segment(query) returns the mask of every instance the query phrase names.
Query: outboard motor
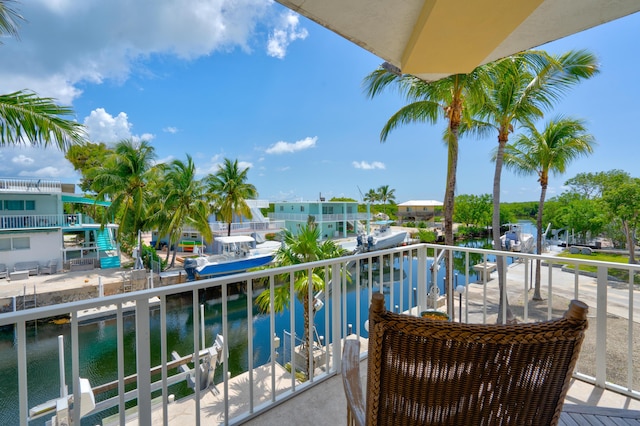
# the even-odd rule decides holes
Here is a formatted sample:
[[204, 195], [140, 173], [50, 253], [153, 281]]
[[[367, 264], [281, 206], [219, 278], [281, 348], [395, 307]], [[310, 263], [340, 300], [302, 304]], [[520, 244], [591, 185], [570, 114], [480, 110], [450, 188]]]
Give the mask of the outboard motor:
[[361, 247], [363, 244], [363, 238], [361, 234], [358, 234], [356, 239], [357, 241], [357, 247]]
[[197, 264], [197, 260], [193, 258], [188, 258], [184, 260], [184, 268], [187, 275], [187, 281], [195, 281], [195, 275]]
[[367, 239], [367, 241], [368, 249], [371, 250], [373, 248], [374, 244], [374, 240], [373, 236], [369, 235]]

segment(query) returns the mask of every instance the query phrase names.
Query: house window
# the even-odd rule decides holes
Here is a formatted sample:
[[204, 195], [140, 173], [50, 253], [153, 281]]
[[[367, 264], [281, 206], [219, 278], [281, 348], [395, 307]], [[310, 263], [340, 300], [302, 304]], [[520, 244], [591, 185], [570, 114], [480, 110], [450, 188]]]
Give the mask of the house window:
[[25, 210], [24, 207], [24, 201], [22, 200], [5, 200], [4, 203], [4, 209], [7, 210]]
[[0, 251], [22, 250], [30, 248], [30, 237], [14, 237], [12, 238], [4, 238], [0, 239]]
[[300, 206], [300, 211], [303, 212], [304, 212], [304, 206]]
[[323, 206], [322, 212], [324, 213], [322, 214], [333, 214], [334, 211], [333, 206]]
[[280, 211], [283, 211], [284, 210], [284, 206], [281, 205], [280, 207]]
[[30, 238], [28, 237], [13, 237], [12, 240], [13, 250], [17, 250], [28, 249], [30, 248]]
[[28, 200], [26, 201], [25, 202], [25, 210], [29, 210], [34, 211], [35, 209], [35, 200]]

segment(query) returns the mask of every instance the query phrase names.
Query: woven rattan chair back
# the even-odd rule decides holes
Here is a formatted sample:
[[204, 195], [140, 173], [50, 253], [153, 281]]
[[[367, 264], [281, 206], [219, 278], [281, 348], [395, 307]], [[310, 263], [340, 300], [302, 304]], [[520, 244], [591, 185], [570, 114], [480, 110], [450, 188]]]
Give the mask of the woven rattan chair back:
[[[392, 313], [385, 309], [383, 294], [375, 294], [370, 308], [366, 405], [366, 425], [557, 425], [587, 324], [587, 306], [579, 301], [572, 301], [563, 318], [545, 322], [509, 325], [464, 324], [420, 318]], [[350, 419], [358, 418], [349, 408]]]

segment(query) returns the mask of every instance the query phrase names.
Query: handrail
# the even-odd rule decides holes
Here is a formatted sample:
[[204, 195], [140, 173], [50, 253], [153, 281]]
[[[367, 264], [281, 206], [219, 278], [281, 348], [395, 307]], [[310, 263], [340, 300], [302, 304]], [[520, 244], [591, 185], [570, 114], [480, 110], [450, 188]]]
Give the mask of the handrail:
[[[289, 266], [139, 291], [9, 313], [0, 315], [0, 326], [14, 326], [18, 336], [26, 336], [27, 325], [33, 321], [70, 314], [74, 319], [80, 311], [114, 304], [121, 307], [127, 302], [136, 301], [136, 348], [148, 348], [137, 352], [137, 357], [143, 361], [140, 365], [151, 364], [146, 336], [150, 333], [149, 298], [160, 297], [160, 323], [167, 322], [167, 297], [187, 292], [193, 294], [194, 353], [200, 349], [199, 311], [197, 306], [205, 289], [217, 288], [221, 295], [222, 335], [229, 334], [229, 294], [231, 288], [245, 288], [247, 299], [246, 312], [253, 312], [253, 298], [261, 291], [258, 283], [274, 296], [277, 278], [314, 270], [324, 271], [327, 286], [331, 270], [331, 287], [318, 296], [324, 307], [322, 311], [309, 310], [311, 324], [324, 324], [327, 355], [322, 357], [325, 368], [311, 373], [311, 380], [302, 385], [293, 378], [286, 394], [271, 393], [266, 403], [248, 408], [252, 416], [285, 398], [340, 372], [341, 340], [351, 329], [358, 336], [366, 336], [364, 324], [367, 314], [365, 309], [360, 309], [360, 296], [366, 305], [374, 292], [384, 293], [389, 307], [401, 312], [418, 312], [428, 306], [427, 293], [433, 283], [433, 275], [426, 272], [433, 259], [426, 256], [427, 249], [452, 253], [462, 269], [460, 284], [464, 284], [466, 290], [453, 300], [456, 308], [461, 304], [464, 311], [462, 316], [472, 322], [494, 321], [487, 313], [497, 311], [498, 302], [496, 273], [504, 273], [510, 302], [523, 310], [521, 320], [530, 321], [533, 313], [529, 301], [530, 276], [533, 261], [543, 260], [542, 288], [547, 292], [548, 318], [558, 314], [554, 309], [554, 298], [570, 299], [577, 298], [587, 303], [592, 314], [590, 331], [595, 339], [595, 365], [582, 365], [579, 360], [576, 377], [640, 400], [640, 378], [633, 365], [634, 342], [633, 326], [640, 321], [640, 289], [632, 282], [634, 275], [640, 274], [640, 266], [588, 260], [563, 259], [551, 256], [520, 253], [511, 265], [503, 270], [482, 274], [474, 279], [473, 265], [486, 262], [489, 256], [515, 257], [515, 253], [467, 247], [455, 247], [432, 244], [418, 244], [408, 246]], [[607, 375], [607, 347], [623, 351], [626, 346], [628, 376], [613, 383]], [[27, 377], [28, 339], [20, 338], [15, 340], [17, 377]], [[607, 323], [615, 319], [619, 325], [628, 327], [628, 344], [608, 342]], [[611, 286], [607, 275], [611, 268], [630, 271], [628, 289], [620, 289], [621, 285]], [[73, 374], [74, 384], [80, 375], [79, 357], [73, 357], [73, 351], [80, 351], [74, 337], [78, 335], [78, 321], [72, 321], [71, 327]], [[392, 275], [386, 266], [402, 265], [407, 277], [392, 290], [389, 281]], [[167, 396], [166, 386], [151, 381], [149, 371], [141, 375], [138, 370], [138, 389], [160, 388]], [[565, 272], [559, 267], [561, 263], [578, 266], [587, 265], [597, 267], [598, 273], [592, 276], [577, 271]], [[151, 396], [141, 392], [137, 395], [142, 414], [151, 411]], [[356, 292], [356, 307], [347, 304], [347, 292], [354, 288], [363, 290]], [[27, 397], [32, 383], [20, 381], [20, 399]], [[255, 336], [254, 322], [250, 316], [245, 323], [247, 336]], [[228, 398], [223, 402], [226, 419], [233, 424], [233, 414], [229, 412], [231, 404]], [[303, 320], [292, 312], [288, 328], [293, 330]], [[225, 363], [222, 387], [229, 389], [228, 367]], [[251, 363], [245, 382], [256, 383]], [[271, 334], [276, 333], [274, 313], [269, 315]], [[256, 351], [250, 338], [248, 359], [253, 360]], [[128, 381], [123, 372], [119, 372], [118, 389]], [[274, 364], [276, 347], [273, 341], [268, 351]], [[119, 319], [117, 343], [122, 341], [123, 325]], [[294, 282], [284, 279], [285, 288], [294, 291]], [[166, 378], [169, 361], [160, 373]], [[20, 416], [25, 425], [27, 413], [21, 410]], [[287, 347], [295, 348], [297, 343], [293, 340]], [[309, 359], [313, 359], [313, 348], [309, 348]], [[417, 266], [408, 259], [417, 259]], [[193, 415], [201, 416], [198, 408]], [[296, 300], [296, 295], [290, 294], [291, 300]], [[346, 274], [347, 265], [353, 265]]]

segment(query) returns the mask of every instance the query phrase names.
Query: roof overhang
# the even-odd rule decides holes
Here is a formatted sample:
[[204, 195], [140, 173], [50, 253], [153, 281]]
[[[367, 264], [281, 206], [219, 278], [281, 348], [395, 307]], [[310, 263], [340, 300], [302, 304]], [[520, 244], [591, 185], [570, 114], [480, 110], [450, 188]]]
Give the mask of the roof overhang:
[[404, 73], [412, 74], [429, 81], [460, 73], [468, 73], [478, 66], [546, 43], [639, 11], [640, 2], [633, 0], [490, 0], [484, 1], [450, 0], [276, 0], [281, 4], [303, 15], [371, 52], [398, 68]]
[[82, 195], [68, 194], [63, 194], [61, 198], [62, 202], [67, 203], [87, 204], [94, 205], [109, 207], [111, 203], [107, 201], [101, 201], [89, 198], [83, 197]]

